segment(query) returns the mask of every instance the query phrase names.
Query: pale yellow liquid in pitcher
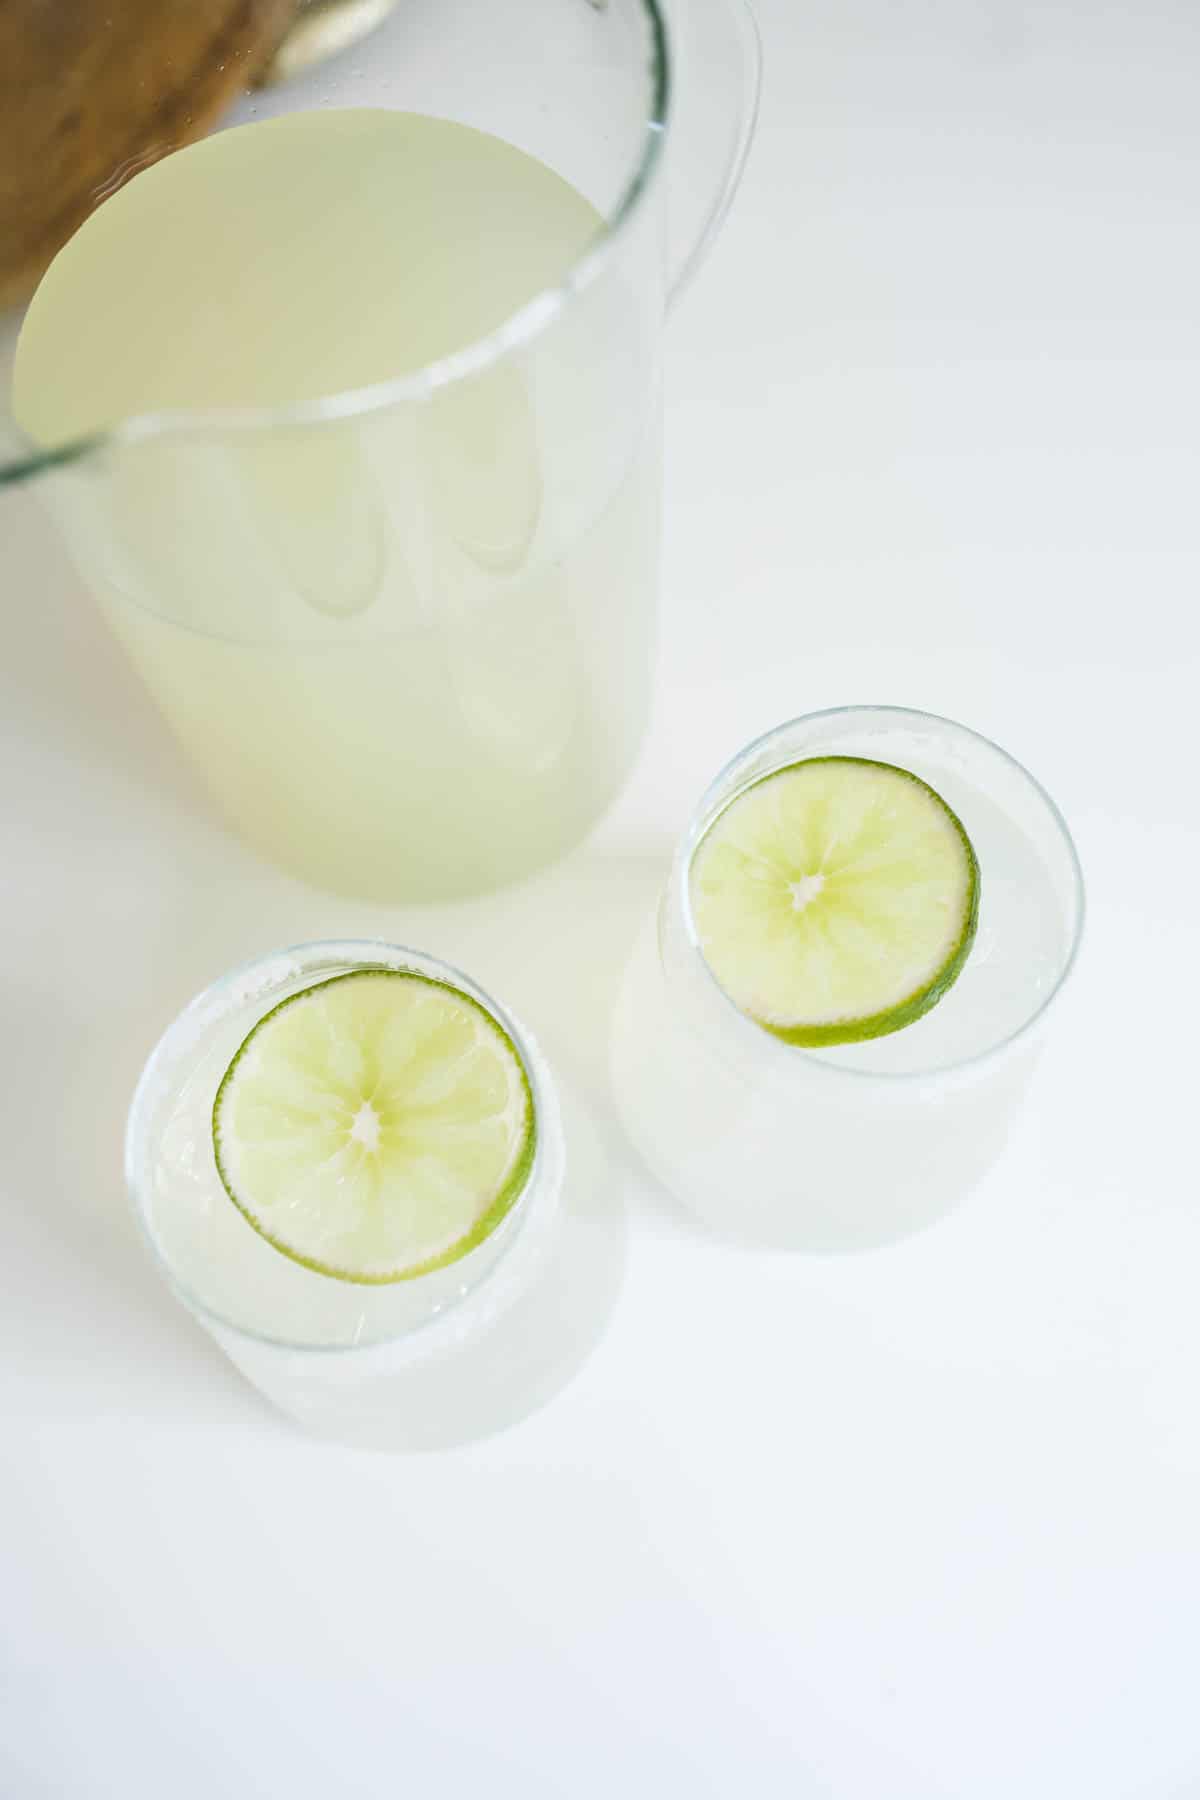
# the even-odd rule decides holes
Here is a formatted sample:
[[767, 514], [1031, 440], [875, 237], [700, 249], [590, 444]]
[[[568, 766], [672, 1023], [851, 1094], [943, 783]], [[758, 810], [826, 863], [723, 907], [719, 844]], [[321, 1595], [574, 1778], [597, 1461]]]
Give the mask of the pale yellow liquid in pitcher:
[[[523, 349], [458, 380], [445, 365], [565, 278], [603, 226], [591, 204], [545, 165], [485, 133], [417, 115], [358, 110], [298, 114], [222, 132], [144, 171], [104, 203], [54, 261], [29, 310], [18, 347], [12, 402], [23, 429], [46, 446], [119, 425], [117, 440], [59, 478], [55, 501], [79, 562], [140, 670], [226, 813], [261, 850], [323, 885], [376, 897], [468, 892], [527, 872], [580, 837], [619, 786], [637, 747], [648, 699], [657, 521], [655, 397], [633, 371], [634, 303], [608, 278], [559, 306]], [[333, 395], [336, 419], [197, 424], [195, 413], [301, 407]], [[380, 407], [361, 391], [434, 366], [429, 388]], [[190, 416], [163, 428], [121, 423], [176, 412]]]

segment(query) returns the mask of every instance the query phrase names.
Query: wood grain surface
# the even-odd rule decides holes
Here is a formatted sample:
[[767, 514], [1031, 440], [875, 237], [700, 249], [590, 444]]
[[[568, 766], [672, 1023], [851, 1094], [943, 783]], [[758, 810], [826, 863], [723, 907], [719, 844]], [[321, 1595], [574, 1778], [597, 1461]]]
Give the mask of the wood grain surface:
[[49, 260], [99, 201], [139, 170], [171, 150], [204, 134], [274, 53], [292, 19], [298, 0], [0, 0], [0, 308], [26, 299]]

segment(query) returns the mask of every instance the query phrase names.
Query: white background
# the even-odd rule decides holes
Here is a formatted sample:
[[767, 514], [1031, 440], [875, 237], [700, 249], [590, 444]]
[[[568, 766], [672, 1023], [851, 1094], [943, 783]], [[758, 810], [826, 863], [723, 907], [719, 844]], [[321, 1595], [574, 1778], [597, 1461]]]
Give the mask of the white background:
[[[466, 1796], [921, 1800], [1176, 1800], [1200, 1795], [1200, 1186], [1196, 1175], [1197, 829], [1200, 9], [1186, 0], [760, 0], [768, 78], [760, 137], [726, 237], [671, 325], [663, 680], [652, 734], [630, 791], [587, 848], [518, 893], [438, 911], [347, 907], [267, 871], [212, 824], [164, 731], [33, 515], [7, 510], [0, 714], [4, 1185], [0, 1226], [0, 1793], [4, 1799]], [[375, 931], [450, 956], [506, 996], [602, 1109], [606, 1015], [617, 973], [690, 801], [732, 749], [787, 715], [857, 699], [945, 710], [1000, 740], [1041, 776], [1074, 822], [1092, 897], [1086, 954], [1010, 1149], [962, 1211], [901, 1248], [838, 1261], [737, 1253], [690, 1233], [608, 1130], [633, 1217], [629, 1275], [610, 1334], [572, 1388], [510, 1434], [453, 1454], [396, 1460], [317, 1446], [274, 1418], [156, 1283], [127, 1226], [118, 1166], [123, 1111], [141, 1059], [178, 1005], [223, 968], [284, 940]]]

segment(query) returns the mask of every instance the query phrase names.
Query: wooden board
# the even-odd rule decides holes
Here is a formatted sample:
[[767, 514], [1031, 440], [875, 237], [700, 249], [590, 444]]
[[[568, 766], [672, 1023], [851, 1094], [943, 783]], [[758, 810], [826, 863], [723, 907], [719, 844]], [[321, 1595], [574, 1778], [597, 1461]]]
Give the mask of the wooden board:
[[133, 174], [178, 146], [203, 135], [274, 54], [296, 10], [297, 0], [0, 0], [0, 308], [26, 299], [49, 260], [99, 201]]

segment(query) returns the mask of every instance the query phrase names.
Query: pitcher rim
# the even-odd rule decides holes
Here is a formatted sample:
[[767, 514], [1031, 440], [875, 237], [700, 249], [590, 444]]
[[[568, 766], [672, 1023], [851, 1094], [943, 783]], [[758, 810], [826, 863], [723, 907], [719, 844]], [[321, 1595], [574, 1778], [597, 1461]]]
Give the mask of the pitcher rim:
[[428, 399], [435, 391], [483, 371], [534, 339], [594, 281], [615, 254], [661, 166], [672, 101], [672, 51], [663, 0], [637, 0], [651, 29], [650, 96], [643, 124], [642, 150], [611, 218], [557, 282], [539, 290], [489, 332], [471, 342], [408, 373], [281, 406], [167, 409], [133, 414], [101, 430], [50, 448], [39, 449], [13, 420], [14, 433], [28, 453], [0, 461], [0, 486], [28, 479], [77, 462], [102, 449], [127, 447], [148, 439], [174, 436], [198, 438], [322, 424], [365, 416], [408, 401]]

